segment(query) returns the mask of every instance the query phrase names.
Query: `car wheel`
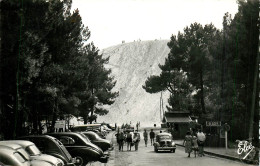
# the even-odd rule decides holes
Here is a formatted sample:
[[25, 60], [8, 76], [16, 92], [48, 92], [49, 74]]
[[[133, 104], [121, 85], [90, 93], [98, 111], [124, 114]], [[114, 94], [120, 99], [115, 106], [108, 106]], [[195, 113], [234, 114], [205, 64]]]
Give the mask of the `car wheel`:
[[154, 151], [157, 152], [158, 152], [158, 150], [155, 146], [154, 148]]
[[172, 149], [171, 152], [174, 153], [175, 153], [175, 149]]
[[83, 161], [82, 157], [78, 156], [76, 158], [76, 163], [74, 163], [78, 166], [82, 166], [83, 165]]

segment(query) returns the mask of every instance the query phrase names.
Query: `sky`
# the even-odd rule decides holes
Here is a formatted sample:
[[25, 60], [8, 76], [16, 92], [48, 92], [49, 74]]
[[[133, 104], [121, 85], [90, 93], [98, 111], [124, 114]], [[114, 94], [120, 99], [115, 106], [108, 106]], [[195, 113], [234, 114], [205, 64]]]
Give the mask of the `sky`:
[[238, 6], [235, 0], [73, 0], [72, 9], [73, 10], [78, 8], [84, 25], [88, 27], [91, 32], [90, 43], [91, 41], [100, 49], [102, 49], [122, 43], [122, 41], [131, 42], [138, 40], [154, 40], [156, 39], [161, 40], [165, 39], [169, 40], [172, 35], [177, 35], [178, 31], [182, 32], [184, 28], [192, 23], [196, 22], [203, 25], [213, 23], [218, 29], [222, 29], [222, 20], [225, 12], [229, 12], [233, 17], [238, 10]]

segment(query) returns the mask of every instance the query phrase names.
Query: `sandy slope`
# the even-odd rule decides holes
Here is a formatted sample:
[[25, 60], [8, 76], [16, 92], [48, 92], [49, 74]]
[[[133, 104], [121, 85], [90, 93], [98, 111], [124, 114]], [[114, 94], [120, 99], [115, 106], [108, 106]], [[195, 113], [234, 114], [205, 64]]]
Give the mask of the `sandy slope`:
[[[126, 43], [115, 46], [110, 47], [102, 50], [104, 57], [110, 56], [109, 64], [105, 66], [112, 69], [112, 74], [117, 82], [117, 83], [114, 89], [115, 91], [119, 91], [119, 96], [113, 105], [109, 106], [110, 113], [103, 117], [98, 117], [98, 122], [102, 121], [114, 123], [129, 123], [130, 121], [135, 124], [139, 121], [143, 124], [150, 125], [155, 123], [159, 124], [160, 120], [160, 112], [159, 108], [160, 102], [160, 93], [154, 94], [146, 93], [142, 86], [149, 75], [157, 75], [161, 72], [157, 64], [164, 64], [165, 58], [169, 54], [169, 49], [167, 45], [168, 40], [156, 40], [154, 41], [141, 41], [129, 43]], [[164, 107], [167, 102], [167, 100], [169, 93], [164, 91], [163, 96], [164, 100]]]

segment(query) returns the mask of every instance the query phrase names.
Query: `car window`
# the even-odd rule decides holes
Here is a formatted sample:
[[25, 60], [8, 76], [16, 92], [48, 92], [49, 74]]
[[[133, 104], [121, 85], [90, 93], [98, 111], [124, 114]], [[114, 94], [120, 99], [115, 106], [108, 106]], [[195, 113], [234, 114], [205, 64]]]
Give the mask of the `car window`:
[[32, 156], [40, 155], [41, 153], [39, 149], [34, 145], [31, 145], [25, 148], [26, 152], [30, 154]]
[[167, 135], [162, 135], [161, 134], [160, 139], [170, 139], [171, 137]]
[[26, 162], [27, 161], [20, 153], [16, 152], [15, 151], [14, 155], [16, 159], [22, 163]]
[[91, 140], [95, 140], [95, 136], [89, 133], [86, 133], [86, 136]]
[[30, 160], [30, 157], [28, 153], [22, 148], [18, 148], [17, 150], [26, 160]]
[[65, 153], [66, 157], [70, 160], [72, 158], [68, 151], [67, 150], [64, 146], [59, 140], [55, 138], [55, 140], [54, 138], [55, 142], [57, 142], [61, 151], [64, 153]]

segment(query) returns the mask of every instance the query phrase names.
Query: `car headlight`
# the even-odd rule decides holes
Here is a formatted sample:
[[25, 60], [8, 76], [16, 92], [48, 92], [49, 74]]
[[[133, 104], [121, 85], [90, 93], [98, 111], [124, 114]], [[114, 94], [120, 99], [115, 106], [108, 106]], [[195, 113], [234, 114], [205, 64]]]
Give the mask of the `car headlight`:
[[172, 142], [172, 146], [175, 146], [175, 144], [176, 143]]

